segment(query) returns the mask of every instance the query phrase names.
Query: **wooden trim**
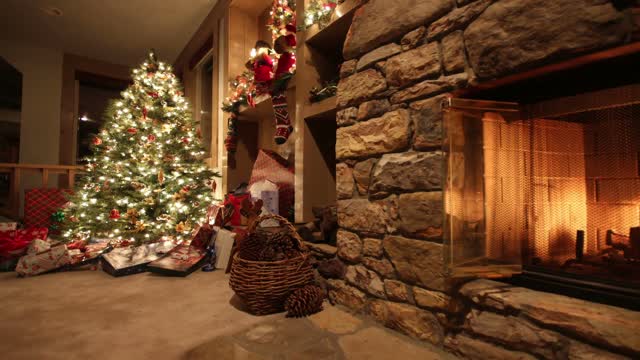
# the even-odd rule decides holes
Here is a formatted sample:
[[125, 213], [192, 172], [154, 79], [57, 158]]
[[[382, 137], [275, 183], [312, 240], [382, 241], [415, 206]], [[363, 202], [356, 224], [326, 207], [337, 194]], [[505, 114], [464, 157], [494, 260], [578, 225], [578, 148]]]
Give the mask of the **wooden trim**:
[[75, 111], [75, 104], [78, 97], [75, 92], [75, 86], [76, 78], [78, 73], [89, 74], [94, 74], [103, 77], [107, 77], [125, 81], [130, 81], [130, 71], [129, 67], [105, 62], [71, 54], [64, 54], [63, 63], [63, 75], [61, 101], [60, 134], [59, 161], [62, 164], [75, 164], [76, 160], [75, 148], [77, 141], [77, 137]]
[[640, 41], [604, 50], [572, 58], [568, 60], [559, 62], [541, 67], [496, 79], [480, 83], [454, 92], [456, 97], [460, 97], [467, 96], [476, 92], [489, 90], [530, 79], [556, 72], [573, 69], [581, 66], [605, 60], [632, 54], [640, 52]]
[[209, 37], [205, 40], [199, 49], [194, 53], [189, 62], [188, 66], [189, 70], [193, 70], [199, 63], [207, 57], [214, 47], [214, 37], [212, 32]]
[[73, 165], [61, 165], [39, 164], [12, 163], [0, 163], [0, 171], [7, 169], [30, 169], [39, 170], [41, 169], [66, 171], [71, 170], [77, 170], [81, 171], [85, 168], [83, 166]]

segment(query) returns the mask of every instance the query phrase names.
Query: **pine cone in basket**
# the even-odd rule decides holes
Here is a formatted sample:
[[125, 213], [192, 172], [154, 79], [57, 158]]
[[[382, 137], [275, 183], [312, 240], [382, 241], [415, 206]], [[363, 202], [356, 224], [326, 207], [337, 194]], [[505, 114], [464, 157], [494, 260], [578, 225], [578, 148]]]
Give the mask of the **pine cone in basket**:
[[324, 293], [322, 289], [316, 285], [307, 285], [295, 290], [290, 294], [285, 303], [285, 309], [287, 312], [286, 317], [305, 317], [316, 313], [323, 310]]
[[255, 234], [250, 234], [241, 242], [238, 249], [239, 257], [242, 259], [252, 261], [261, 261], [262, 255], [265, 248], [265, 242], [260, 237]]

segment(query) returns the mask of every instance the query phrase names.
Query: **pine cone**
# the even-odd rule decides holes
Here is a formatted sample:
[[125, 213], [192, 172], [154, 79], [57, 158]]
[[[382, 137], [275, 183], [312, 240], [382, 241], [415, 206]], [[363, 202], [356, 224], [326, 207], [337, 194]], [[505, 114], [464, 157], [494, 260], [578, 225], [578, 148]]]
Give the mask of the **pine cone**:
[[252, 261], [261, 261], [263, 249], [264, 251], [265, 245], [263, 240], [253, 234], [251, 234], [244, 239], [240, 244], [238, 249], [239, 257], [242, 259]]
[[285, 309], [287, 312], [286, 317], [305, 317], [316, 313], [322, 311], [323, 307], [323, 303], [325, 295], [322, 289], [316, 285], [308, 285], [295, 290], [290, 294], [285, 303]]

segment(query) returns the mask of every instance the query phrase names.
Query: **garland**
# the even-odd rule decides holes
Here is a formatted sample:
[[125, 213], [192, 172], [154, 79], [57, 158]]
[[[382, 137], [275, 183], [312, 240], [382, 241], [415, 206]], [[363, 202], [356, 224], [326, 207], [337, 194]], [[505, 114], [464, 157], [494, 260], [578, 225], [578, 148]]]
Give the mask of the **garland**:
[[315, 24], [318, 24], [319, 28], [322, 29], [327, 26], [330, 22], [333, 14], [335, 10], [338, 5], [343, 3], [346, 0], [312, 0], [311, 2], [305, 11], [305, 24], [306, 28], [308, 28]]
[[296, 4], [295, 0], [274, 0], [270, 13], [270, 17], [267, 26], [271, 31], [274, 42], [280, 35], [285, 35], [282, 31], [289, 25], [293, 24], [295, 27], [295, 16]]
[[332, 81], [325, 82], [322, 87], [317, 86], [312, 88], [309, 93], [309, 99], [310, 103], [315, 103], [331, 97], [335, 96], [337, 92], [337, 88], [338, 80], [330, 80]]

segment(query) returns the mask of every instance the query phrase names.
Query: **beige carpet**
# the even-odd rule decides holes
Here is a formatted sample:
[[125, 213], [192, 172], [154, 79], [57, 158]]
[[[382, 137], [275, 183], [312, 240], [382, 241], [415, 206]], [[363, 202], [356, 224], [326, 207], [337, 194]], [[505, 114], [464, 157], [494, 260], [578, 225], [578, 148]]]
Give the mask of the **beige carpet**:
[[198, 271], [186, 278], [174, 278], [158, 276], [147, 273], [118, 278], [113, 277], [101, 271], [78, 271], [37, 276], [32, 278], [16, 278], [15, 273], [0, 273], [0, 359], [178, 359], [191, 349], [220, 335], [231, 333], [269, 319], [264, 317], [254, 317], [237, 309], [228, 303], [234, 294], [228, 285], [228, 278], [221, 272], [206, 273]]
[[31, 359], [97, 359], [270, 360], [406, 360], [415, 359], [426, 360], [455, 359], [451, 355], [381, 327], [370, 320], [354, 316], [327, 303], [325, 311], [306, 319], [287, 319], [281, 314], [264, 317], [254, 317], [238, 309], [241, 305], [228, 286], [228, 277], [221, 272], [205, 273], [199, 271], [186, 278], [171, 278], [144, 273], [115, 279], [102, 271], [76, 271], [20, 279], [13, 273], [0, 273], [0, 360]]

